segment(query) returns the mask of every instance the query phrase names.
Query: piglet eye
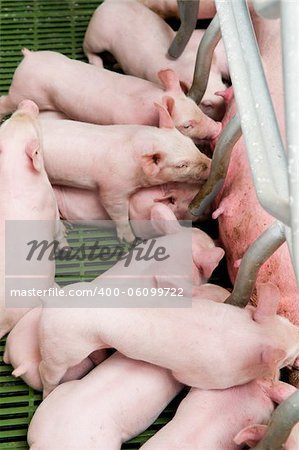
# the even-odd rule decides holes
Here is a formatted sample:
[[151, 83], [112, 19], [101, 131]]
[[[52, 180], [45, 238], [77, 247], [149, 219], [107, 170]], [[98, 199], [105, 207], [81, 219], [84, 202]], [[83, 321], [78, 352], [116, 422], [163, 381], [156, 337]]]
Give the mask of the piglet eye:
[[183, 124], [183, 126], [184, 129], [188, 129], [192, 128], [192, 125], [190, 123], [187, 123]]
[[169, 200], [170, 202], [170, 203], [174, 205], [175, 203], [175, 199], [172, 195], [172, 198], [171, 196]]
[[175, 167], [180, 168], [186, 168], [189, 166], [185, 163], [178, 165]]

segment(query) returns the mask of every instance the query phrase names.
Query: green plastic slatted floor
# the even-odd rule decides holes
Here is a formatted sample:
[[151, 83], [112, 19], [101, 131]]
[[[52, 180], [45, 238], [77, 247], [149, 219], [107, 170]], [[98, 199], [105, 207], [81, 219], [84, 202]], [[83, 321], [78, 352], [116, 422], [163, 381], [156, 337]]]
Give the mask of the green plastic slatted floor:
[[[82, 44], [84, 33], [91, 15], [101, 0], [0, 0], [0, 95], [5, 94], [8, 90], [14, 72], [22, 57], [20, 51], [23, 46], [33, 50], [52, 50], [61, 52], [68, 56], [76, 59], [85, 60], [82, 50]], [[41, 399], [40, 394], [31, 389], [20, 380], [17, 380], [11, 376], [11, 367], [4, 364], [2, 360], [5, 342], [4, 338], [0, 342], [0, 449], [24, 449], [28, 448], [26, 441], [27, 427], [34, 412]], [[57, 283], [66, 284], [82, 280], [90, 280], [109, 268], [109, 265], [82, 264], [70, 262], [64, 264], [60, 263], [57, 268]], [[149, 430], [123, 446], [126, 450], [139, 448], [151, 435], [171, 418], [178, 399], [171, 405], [166, 409]], [[115, 242], [115, 235], [111, 232], [102, 232], [91, 230], [84, 234], [75, 230], [70, 231], [68, 237], [69, 241], [76, 245], [97, 234], [103, 243], [107, 244]]]

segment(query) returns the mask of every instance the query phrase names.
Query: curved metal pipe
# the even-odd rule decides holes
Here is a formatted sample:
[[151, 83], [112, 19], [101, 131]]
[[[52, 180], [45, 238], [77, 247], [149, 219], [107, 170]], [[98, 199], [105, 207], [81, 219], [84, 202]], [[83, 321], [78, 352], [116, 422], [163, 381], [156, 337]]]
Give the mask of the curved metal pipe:
[[245, 307], [248, 303], [256, 281], [259, 269], [266, 261], [286, 240], [285, 235], [284, 227], [282, 223], [276, 221], [267, 229], [252, 243], [243, 256], [237, 275], [233, 290], [230, 296], [226, 299], [225, 303], [226, 303], [241, 307]]
[[199, 8], [199, 0], [178, 0], [179, 16], [180, 14], [181, 24], [171, 45], [168, 50], [168, 55], [173, 58], [176, 59], [182, 54], [196, 26]]
[[191, 98], [198, 104], [200, 103], [205, 93], [208, 82], [210, 71], [214, 50], [218, 43], [221, 38], [221, 33], [219, 19], [217, 14], [216, 14], [208, 27], [205, 32], [198, 49], [195, 66], [192, 85], [187, 95]]
[[210, 173], [207, 180], [189, 206], [191, 213], [196, 216], [203, 215], [206, 210], [211, 204], [219, 192], [223, 185], [229, 165], [232, 149], [241, 136], [242, 134], [241, 126], [239, 116], [235, 115], [223, 130], [217, 142], [213, 155]]
[[281, 450], [283, 447], [283, 445], [287, 440], [294, 426], [299, 420], [299, 391], [296, 391], [286, 400], [277, 407], [273, 414], [271, 419], [270, 424], [264, 437], [256, 447], [254, 447], [254, 450]]

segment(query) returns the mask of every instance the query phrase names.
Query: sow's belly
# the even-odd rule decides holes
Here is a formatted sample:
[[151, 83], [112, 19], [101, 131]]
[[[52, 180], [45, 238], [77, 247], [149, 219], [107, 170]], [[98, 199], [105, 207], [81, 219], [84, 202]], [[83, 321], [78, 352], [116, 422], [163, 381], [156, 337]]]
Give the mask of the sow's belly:
[[[220, 237], [226, 252], [227, 261], [230, 278], [234, 283], [240, 261], [249, 246], [275, 219], [266, 212], [260, 205], [256, 196], [243, 138], [241, 138], [233, 150], [228, 173], [222, 190], [216, 199], [215, 206], [218, 215]], [[299, 292], [296, 286], [295, 276], [286, 242], [260, 269], [257, 282], [265, 282], [270, 281], [280, 289], [281, 297], [278, 313], [288, 318], [294, 323], [299, 325]], [[276, 92], [273, 98], [279, 121], [283, 118], [283, 95]], [[224, 127], [236, 112], [235, 102], [232, 98], [223, 121]], [[275, 82], [271, 76], [267, 78], [271, 89], [271, 82]]]

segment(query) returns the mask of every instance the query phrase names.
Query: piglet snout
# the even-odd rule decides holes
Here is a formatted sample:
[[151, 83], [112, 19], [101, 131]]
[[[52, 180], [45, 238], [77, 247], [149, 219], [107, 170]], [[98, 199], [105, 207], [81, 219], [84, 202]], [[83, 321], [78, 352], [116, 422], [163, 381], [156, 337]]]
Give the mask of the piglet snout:
[[200, 155], [196, 169], [194, 173], [195, 177], [194, 178], [196, 182], [205, 183], [208, 178], [210, 172], [211, 166], [211, 160], [207, 157], [204, 155]]

